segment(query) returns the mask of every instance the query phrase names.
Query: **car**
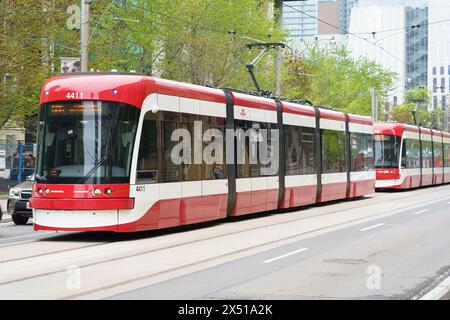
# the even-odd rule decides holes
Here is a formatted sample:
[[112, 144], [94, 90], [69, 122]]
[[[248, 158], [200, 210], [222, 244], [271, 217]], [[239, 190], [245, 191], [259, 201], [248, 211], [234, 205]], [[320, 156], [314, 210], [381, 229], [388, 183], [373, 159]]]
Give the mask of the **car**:
[[27, 177], [25, 181], [17, 185], [10, 189], [9, 196], [7, 204], [7, 208], [8, 212], [11, 216], [13, 221], [16, 225], [25, 225], [32, 216], [32, 210], [29, 206], [29, 200], [32, 195], [32, 186], [34, 182], [34, 175], [32, 175]]

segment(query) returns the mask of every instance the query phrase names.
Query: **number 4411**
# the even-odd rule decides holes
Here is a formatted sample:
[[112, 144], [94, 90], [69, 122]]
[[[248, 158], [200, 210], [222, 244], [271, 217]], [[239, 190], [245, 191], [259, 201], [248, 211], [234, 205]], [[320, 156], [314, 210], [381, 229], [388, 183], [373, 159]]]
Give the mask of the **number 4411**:
[[66, 94], [66, 98], [69, 99], [83, 99], [83, 93], [81, 92], [69, 92]]

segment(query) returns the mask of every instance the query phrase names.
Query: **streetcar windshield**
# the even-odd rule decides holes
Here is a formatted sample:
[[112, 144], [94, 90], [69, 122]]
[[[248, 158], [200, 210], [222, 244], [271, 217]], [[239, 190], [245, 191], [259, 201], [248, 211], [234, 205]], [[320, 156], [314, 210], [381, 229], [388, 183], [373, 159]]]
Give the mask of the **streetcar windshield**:
[[399, 166], [400, 144], [401, 138], [393, 135], [374, 135], [375, 151], [374, 153], [375, 157], [375, 168], [398, 168]]
[[40, 111], [36, 181], [42, 183], [81, 184], [118, 183], [129, 183], [132, 154], [140, 110], [132, 106], [119, 103], [95, 101], [76, 102], [52, 103], [42, 105]]

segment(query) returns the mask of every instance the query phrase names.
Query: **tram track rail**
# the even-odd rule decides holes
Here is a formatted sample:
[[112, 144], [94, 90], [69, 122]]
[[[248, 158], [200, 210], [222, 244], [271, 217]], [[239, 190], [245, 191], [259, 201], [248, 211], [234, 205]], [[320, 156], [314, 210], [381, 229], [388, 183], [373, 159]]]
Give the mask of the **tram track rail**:
[[[321, 227], [305, 232], [296, 233], [292, 235], [261, 243], [238, 250], [200, 260], [172, 268], [117, 282], [110, 284], [74, 295], [63, 297], [63, 299], [72, 299], [100, 291], [122, 286], [134, 282], [147, 279], [205, 263], [212, 261], [229, 257], [247, 251], [270, 245], [276, 243], [307, 235], [321, 230], [335, 227], [344, 223], [340, 222], [338, 223]], [[334, 210], [315, 215], [298, 217], [274, 223], [267, 223], [263, 225], [230, 232], [226, 232], [211, 236], [204, 237], [190, 241], [182, 241], [170, 245], [137, 252], [131, 254], [109, 259], [104, 259], [90, 263], [87, 263], [79, 266], [81, 269], [112, 262], [127, 259], [161, 251], [175, 248], [232, 235], [294, 222], [296, 221], [328, 215], [341, 212], [341, 210]], [[100, 246], [118, 241], [114, 240], [95, 244], [63, 250], [48, 252], [36, 255], [2, 261], [0, 265], [10, 262], [28, 259], [55, 254], [68, 251], [81, 250], [89, 247]], [[13, 279], [8, 281], [0, 282], [0, 286], [2, 286], [66, 272], [66, 269], [60, 269], [41, 273], [18, 279]], [[424, 203], [414, 203], [414, 204], [397, 207], [394, 211], [402, 211], [422, 205]], [[373, 202], [360, 207], [353, 206], [347, 209], [363, 209], [371, 206], [375, 204]], [[173, 234], [173, 231], [165, 232], [158, 230], [159, 235]], [[348, 221], [352, 223], [368, 218], [364, 217]], [[403, 198], [411, 198], [419, 196], [415, 194]], [[376, 215], [386, 214], [386, 211], [378, 212]], [[437, 202], [441, 200], [434, 199], [428, 202]], [[391, 202], [396, 199], [387, 200], [384, 202]], [[195, 230], [199, 230], [199, 226], [192, 228]], [[138, 239], [145, 239], [145, 237], [138, 237]], [[266, 213], [265, 216], [270, 215], [270, 213]], [[38, 240], [49, 240], [48, 238]], [[256, 218], [261, 217], [261, 215], [254, 217]], [[51, 238], [60, 238], [54, 236]], [[63, 237], [68, 235], [60, 235]]]
[[[256, 213], [251, 215], [235, 217], [233, 221], [230, 218], [220, 219], [197, 224], [150, 231], [144, 231], [145, 235], [141, 236], [142, 233], [136, 233], [136, 237], [132, 236], [124, 240], [131, 240], [144, 239], [149, 233], [153, 233], [151, 237], [172, 234], [178, 232], [182, 232], [201, 229], [208, 225], [214, 224], [214, 225], [228, 221], [232, 222], [249, 220], [250, 219], [256, 219], [276, 214], [281, 214], [304, 210], [316, 207], [323, 207], [335, 204], [341, 204], [348, 203], [342, 199], [331, 202], [318, 204], [291, 209], [284, 211], [275, 211]], [[76, 235], [86, 234], [86, 232], [76, 232], [76, 234], [67, 234], [63, 233], [58, 235], [53, 234], [45, 235], [36, 239], [28, 240], [23, 240], [15, 242], [0, 244], [0, 248], [7, 248], [15, 246], [19, 246], [40, 241], [55, 241], [59, 240], [64, 241], [64, 239], [59, 239], [70, 237]], [[32, 258], [58, 253], [65, 250], [58, 250], [58, 251], [49, 252], [15, 259], [0, 261], [0, 265], [7, 262], [16, 260]], [[219, 235], [216, 237], [230, 235], [243, 232], [250, 231], [266, 227], [266, 225], [255, 227]], [[305, 219], [310, 217], [303, 216], [272, 224], [270, 226], [293, 222]], [[318, 217], [339, 212], [343, 210], [342, 209], [331, 211], [313, 215], [313, 217]], [[102, 245], [122, 241], [119, 239], [115, 239], [110, 241], [105, 241], [95, 245]], [[373, 198], [364, 197], [357, 199], [347, 199], [347, 201], [360, 201], [369, 200]], [[67, 249], [66, 250], [74, 250], [92, 246], [92, 245], [83, 246], [75, 248]], [[127, 234], [116, 234], [112, 233], [111, 235], [121, 237]], [[416, 197], [418, 195], [413, 195], [402, 198], [404, 199]], [[393, 202], [399, 199], [391, 199], [384, 202]], [[359, 208], [369, 207], [374, 204], [369, 204]], [[99, 233], [91, 233], [94, 235]], [[155, 235], [154, 233], [161, 233]]]

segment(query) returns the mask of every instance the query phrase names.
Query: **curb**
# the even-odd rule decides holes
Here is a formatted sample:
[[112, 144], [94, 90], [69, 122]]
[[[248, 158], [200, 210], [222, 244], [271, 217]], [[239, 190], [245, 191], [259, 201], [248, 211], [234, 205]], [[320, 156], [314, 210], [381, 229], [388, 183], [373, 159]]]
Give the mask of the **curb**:
[[450, 276], [444, 280], [437, 285], [436, 287], [419, 299], [420, 300], [446, 300], [450, 299]]

